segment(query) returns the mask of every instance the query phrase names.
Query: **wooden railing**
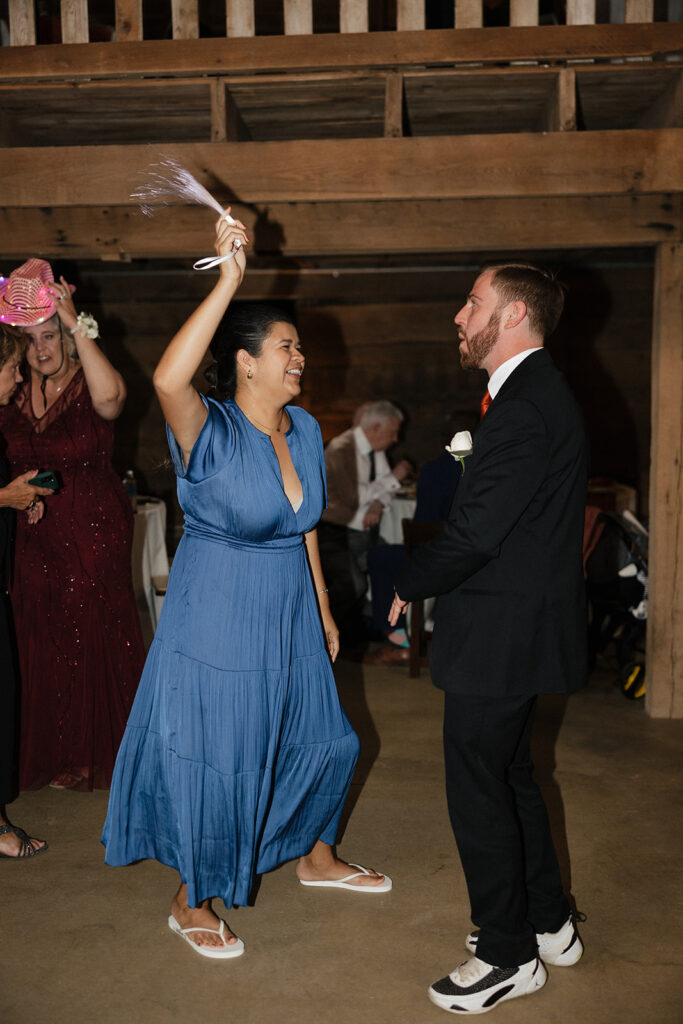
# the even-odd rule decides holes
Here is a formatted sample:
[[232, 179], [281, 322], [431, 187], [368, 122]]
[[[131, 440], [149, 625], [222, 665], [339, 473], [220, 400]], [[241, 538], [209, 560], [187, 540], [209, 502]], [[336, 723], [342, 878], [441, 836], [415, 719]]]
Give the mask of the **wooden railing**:
[[[88, 43], [91, 37], [87, 0], [60, 0], [61, 43]], [[115, 0], [115, 25], [111, 27], [110, 39], [117, 41], [143, 40], [143, 0]], [[34, 45], [37, 41], [35, 10], [32, 0], [9, 0], [9, 40], [11, 45]], [[225, 36], [230, 37], [249, 37], [255, 35], [257, 28], [255, 0], [225, 0]], [[200, 36], [199, 0], [170, 0], [172, 39], [194, 39]], [[314, 0], [281, 0], [284, 35], [314, 34]], [[370, 0], [338, 0], [339, 33], [364, 33], [370, 30]], [[608, 20], [630, 23], [647, 23], [654, 21], [654, 0], [610, 0]], [[426, 0], [396, 0], [395, 28], [400, 32], [427, 29]], [[453, 0], [453, 28], [479, 28], [485, 25], [483, 0]], [[539, 0], [509, 0], [509, 25], [513, 27], [539, 25]], [[565, 25], [588, 25], [596, 23], [596, 0], [566, 0]], [[678, 0], [669, 0], [670, 20], [674, 20]], [[144, 0], [154, 6], [157, 0]]]

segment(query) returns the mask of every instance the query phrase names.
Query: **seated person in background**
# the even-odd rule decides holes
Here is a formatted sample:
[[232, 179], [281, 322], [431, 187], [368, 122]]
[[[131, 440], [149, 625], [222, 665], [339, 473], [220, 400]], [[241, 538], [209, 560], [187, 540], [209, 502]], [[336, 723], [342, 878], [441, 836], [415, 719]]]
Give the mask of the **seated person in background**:
[[[401, 616], [394, 629], [388, 628], [388, 616], [394, 594], [393, 582], [406, 557], [404, 545], [400, 544], [385, 544], [372, 549], [368, 554], [368, 570], [371, 584], [372, 602], [372, 619], [375, 630], [384, 634], [389, 642], [363, 660], [382, 662], [400, 662], [408, 660], [408, 642], [405, 626], [405, 615]], [[461, 464], [444, 450], [439, 456], [425, 463], [420, 472], [417, 485], [417, 500], [413, 522], [439, 522], [447, 519], [455, 491], [462, 473]]]
[[318, 534], [323, 569], [329, 588], [331, 610], [344, 639], [362, 639], [362, 624], [361, 611], [367, 589], [366, 567], [367, 552], [379, 542], [379, 525], [383, 510], [389, 506], [402, 481], [413, 471], [408, 460], [401, 460], [392, 470], [384, 452], [397, 441], [403, 413], [389, 401], [365, 402], [356, 415], [353, 426], [330, 441], [325, 451], [328, 495], [328, 506], [319, 525]]

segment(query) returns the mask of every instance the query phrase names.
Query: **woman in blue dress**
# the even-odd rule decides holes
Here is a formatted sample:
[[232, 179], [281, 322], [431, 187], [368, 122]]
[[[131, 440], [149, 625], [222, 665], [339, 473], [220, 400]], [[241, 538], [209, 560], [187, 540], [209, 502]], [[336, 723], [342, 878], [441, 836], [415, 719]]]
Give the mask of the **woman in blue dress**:
[[[332, 847], [358, 753], [358, 740], [340, 706], [330, 663], [338, 653], [338, 632], [331, 616], [315, 533], [325, 500], [324, 456], [318, 423], [303, 410], [288, 403], [300, 394], [304, 358], [295, 326], [283, 311], [234, 309], [223, 317], [245, 274], [245, 226], [218, 221], [215, 251], [224, 258], [217, 284], [172, 340], [155, 371], [154, 384], [165, 416], [185, 522], [161, 616], [116, 763], [103, 839], [107, 864], [120, 865], [151, 857], [178, 870], [181, 884], [172, 902], [169, 926], [203, 956], [227, 958], [240, 955], [245, 946], [211, 910], [211, 897], [221, 897], [227, 906], [247, 904], [255, 876], [295, 857], [300, 883], [378, 894], [391, 888], [390, 878], [337, 859]], [[223, 402], [201, 396], [191, 383], [211, 344], [220, 389], [234, 395]]]

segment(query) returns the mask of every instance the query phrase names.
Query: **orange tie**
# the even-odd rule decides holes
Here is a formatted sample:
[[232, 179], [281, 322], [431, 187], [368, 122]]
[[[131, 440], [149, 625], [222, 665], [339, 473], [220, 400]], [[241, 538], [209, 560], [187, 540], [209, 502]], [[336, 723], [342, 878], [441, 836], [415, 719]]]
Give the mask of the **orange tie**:
[[482, 419], [490, 406], [492, 401], [492, 398], [487, 388], [481, 400], [480, 407], [480, 413]]

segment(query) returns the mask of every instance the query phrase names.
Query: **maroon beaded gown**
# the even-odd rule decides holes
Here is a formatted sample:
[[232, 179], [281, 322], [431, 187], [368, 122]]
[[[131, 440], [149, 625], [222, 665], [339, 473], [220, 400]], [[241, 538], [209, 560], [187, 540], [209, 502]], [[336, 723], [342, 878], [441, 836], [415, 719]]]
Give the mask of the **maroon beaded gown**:
[[20, 788], [39, 788], [64, 771], [85, 777], [76, 789], [107, 788], [144, 661], [144, 651], [131, 580], [132, 508], [112, 465], [113, 425], [94, 411], [83, 372], [80, 368], [52, 407], [42, 416], [36, 416], [32, 407], [29, 380], [22, 386], [13, 403], [0, 411], [0, 430], [4, 436], [13, 476], [34, 468], [54, 470], [61, 476], [62, 490], [46, 499], [46, 514], [38, 524], [29, 528], [26, 517], [18, 517], [13, 581], [11, 591], [19, 652], [22, 687], [21, 706]]

